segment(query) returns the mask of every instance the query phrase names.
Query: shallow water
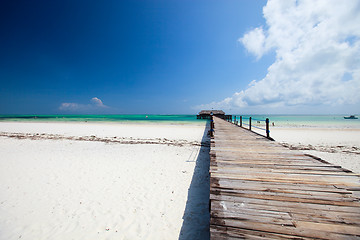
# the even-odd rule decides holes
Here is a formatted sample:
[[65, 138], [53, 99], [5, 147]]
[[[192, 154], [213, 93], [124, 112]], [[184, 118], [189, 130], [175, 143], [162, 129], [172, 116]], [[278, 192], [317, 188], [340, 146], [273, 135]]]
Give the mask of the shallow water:
[[83, 122], [87, 121], [100, 122], [179, 122], [186, 123], [203, 122], [207, 120], [198, 120], [195, 115], [146, 115], [141, 115], [0, 115], [0, 121], [46, 121], [77, 122]]
[[[270, 126], [279, 127], [285, 127], [306, 128], [310, 127], [323, 128], [360, 128], [360, 119], [344, 119], [344, 116], [340, 115], [270, 115], [266, 116], [262, 115], [252, 115], [252, 125], [259, 126], [265, 126], [265, 119], [269, 117]], [[243, 123], [248, 124], [250, 115], [243, 115]], [[239, 115], [234, 115], [239, 121]]]
[[[50, 122], [83, 122], [87, 121], [92, 122], [139, 122], [146, 123], [144, 122], [159, 123], [195, 123], [204, 122], [207, 120], [201, 120], [196, 118], [196, 115], [151, 115], [139, 114], [137, 115], [0, 115], [0, 121], [30, 121], [39, 122], [43, 121]], [[252, 117], [252, 125], [262, 128], [265, 127], [265, 119], [269, 117], [270, 127], [288, 127], [305, 128], [309, 127], [330, 128], [360, 128], [360, 119], [344, 119], [344, 116], [340, 115], [263, 115], [242, 115], [244, 126], [249, 123], [249, 117]], [[239, 114], [235, 114], [232, 118], [239, 120]]]

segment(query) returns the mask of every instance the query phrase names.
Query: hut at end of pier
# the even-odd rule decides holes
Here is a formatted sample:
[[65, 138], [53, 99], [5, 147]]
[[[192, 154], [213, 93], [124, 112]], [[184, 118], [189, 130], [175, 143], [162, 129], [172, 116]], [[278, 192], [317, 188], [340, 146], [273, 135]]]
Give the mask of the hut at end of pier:
[[211, 119], [211, 116], [215, 116], [226, 120], [232, 118], [232, 115], [226, 115], [224, 111], [220, 110], [201, 110], [197, 116], [197, 119]]

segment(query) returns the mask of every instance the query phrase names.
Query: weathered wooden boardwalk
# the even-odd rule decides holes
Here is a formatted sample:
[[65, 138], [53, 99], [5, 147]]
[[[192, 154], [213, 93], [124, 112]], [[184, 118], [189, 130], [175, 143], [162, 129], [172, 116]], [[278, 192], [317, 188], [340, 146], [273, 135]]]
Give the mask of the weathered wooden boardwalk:
[[218, 118], [214, 118], [215, 128], [215, 134], [211, 144], [210, 210], [211, 216], [210, 229], [211, 239], [352, 239], [360, 239], [360, 177], [354, 173], [294, 150], [290, 150], [277, 143]]

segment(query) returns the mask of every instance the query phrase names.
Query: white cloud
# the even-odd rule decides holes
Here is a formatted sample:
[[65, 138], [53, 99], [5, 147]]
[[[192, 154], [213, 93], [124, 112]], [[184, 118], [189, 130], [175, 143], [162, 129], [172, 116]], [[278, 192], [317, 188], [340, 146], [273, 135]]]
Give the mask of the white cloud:
[[102, 100], [96, 97], [94, 97], [89, 101], [92, 103], [88, 104], [70, 103], [62, 103], [59, 108], [59, 110], [67, 112], [94, 112], [106, 109], [109, 109], [109, 107], [103, 104]]
[[91, 100], [92, 103], [98, 107], [106, 107], [104, 108], [108, 107], [104, 105], [102, 101], [103, 100], [98, 99], [100, 98], [95, 97], [94, 96]]
[[262, 27], [259, 27], [247, 33], [241, 38], [239, 40], [245, 47], [249, 52], [255, 55], [256, 55], [257, 59], [260, 59], [263, 55], [265, 53], [269, 50], [265, 45], [265, 40], [266, 38], [263, 31]]
[[214, 106], [225, 109], [238, 109], [254, 107], [265, 108], [280, 108], [312, 106], [330, 106], [340, 108], [347, 105], [356, 106], [360, 101], [360, 0], [354, 0], [305, 0], [301, 1], [279, 0], [269, 0], [267, 4], [263, 9], [263, 15], [266, 21], [266, 26], [257, 27], [246, 33], [239, 40], [249, 52], [259, 59], [270, 50], [275, 50], [276, 58], [274, 62], [268, 69], [268, 73], [263, 79], [251, 82], [247, 89], [238, 92], [222, 101], [198, 106], [200, 108], [208, 108]]
[[81, 109], [82, 105], [81, 104], [73, 103], [62, 103], [59, 108], [60, 110], [65, 111], [75, 111]]

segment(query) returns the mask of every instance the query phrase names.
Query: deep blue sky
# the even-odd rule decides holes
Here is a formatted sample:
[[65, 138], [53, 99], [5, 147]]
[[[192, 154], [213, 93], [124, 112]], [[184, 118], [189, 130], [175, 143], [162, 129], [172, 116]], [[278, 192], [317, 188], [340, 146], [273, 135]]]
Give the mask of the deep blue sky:
[[[196, 113], [193, 107], [200, 104], [221, 100], [233, 94], [235, 90], [243, 89], [254, 79], [262, 79], [266, 74], [267, 68], [274, 59], [271, 54], [258, 61], [247, 53], [243, 46], [238, 41], [251, 27], [263, 25], [262, 9], [266, 1], [221, 1], [217, 0], [189, 1], [185, 0], [173, 1], [166, 0], [160, 1], [92, 1], [56, 0], [52, 1], [2, 0], [0, 4], [0, 114], [34, 114], [77, 113], [58, 109], [62, 103], [73, 103], [87, 108], [79, 108], [78, 113], [93, 113], [100, 112], [124, 114], [128, 113], [161, 114], [169, 114]], [[91, 107], [91, 100], [94, 96], [100, 99], [107, 108]]]

